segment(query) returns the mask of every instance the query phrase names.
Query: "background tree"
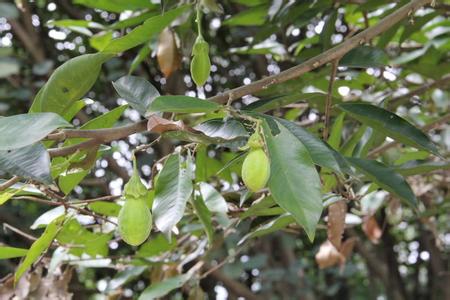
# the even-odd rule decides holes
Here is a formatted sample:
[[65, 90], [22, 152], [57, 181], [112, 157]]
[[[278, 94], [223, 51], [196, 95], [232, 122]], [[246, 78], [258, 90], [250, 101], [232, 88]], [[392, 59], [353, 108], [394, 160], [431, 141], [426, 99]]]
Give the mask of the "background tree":
[[97, 298], [176, 299], [322, 299], [332, 298], [449, 299], [448, 246], [449, 148], [449, 3], [436, 1], [262, 1], [160, 1], [21, 0], [0, 2], [0, 122], [0, 220], [4, 227], [0, 234], [0, 299], [93, 299]]

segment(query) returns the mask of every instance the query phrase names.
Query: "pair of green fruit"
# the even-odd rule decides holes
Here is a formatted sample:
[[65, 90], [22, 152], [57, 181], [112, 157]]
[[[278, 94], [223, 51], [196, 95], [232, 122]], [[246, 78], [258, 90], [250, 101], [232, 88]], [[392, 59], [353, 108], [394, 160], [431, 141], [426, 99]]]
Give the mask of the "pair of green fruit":
[[[152, 216], [149, 208], [147, 202], [149, 195], [148, 190], [142, 182], [137, 171], [136, 163], [134, 160], [134, 167], [133, 174], [129, 181], [124, 188], [124, 195], [125, 203], [119, 212], [118, 221], [119, 232], [123, 240], [130, 245], [137, 246], [143, 243], [149, 237], [152, 227]], [[243, 163], [242, 170], [242, 178], [246, 186], [252, 191], [256, 192], [265, 187], [270, 175], [270, 162], [264, 150], [264, 145], [259, 135], [255, 133], [250, 138], [247, 145], [250, 149]]]

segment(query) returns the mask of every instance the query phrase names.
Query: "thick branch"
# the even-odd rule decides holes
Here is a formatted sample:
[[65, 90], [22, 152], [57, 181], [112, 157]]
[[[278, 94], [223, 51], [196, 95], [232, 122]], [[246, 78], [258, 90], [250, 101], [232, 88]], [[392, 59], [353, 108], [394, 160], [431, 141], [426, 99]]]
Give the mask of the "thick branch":
[[[62, 148], [50, 149], [48, 151], [51, 157], [64, 156], [69, 155], [74, 153], [78, 150], [85, 149], [89, 149], [103, 143], [107, 143], [112, 141], [121, 139], [133, 134], [141, 132], [146, 130], [147, 119], [136, 123], [120, 127], [111, 128], [94, 130], [70, 130], [70, 129], [62, 131], [63, 136], [66, 138], [91, 138], [84, 142], [78, 144], [65, 147]], [[59, 133], [55, 134], [59, 136]]]
[[259, 80], [247, 85], [236, 88], [210, 98], [208, 100], [224, 104], [228, 102], [230, 103], [244, 96], [257, 92], [274, 84], [281, 83], [298, 77], [306, 73], [341, 57], [351, 50], [365, 43], [389, 29], [398, 22], [412, 14], [416, 10], [426, 4], [430, 3], [432, 0], [413, 0], [383, 19], [376, 25], [367, 29], [347, 40], [341, 44], [328, 50], [321, 54], [297, 66], [293, 67], [278, 74]]

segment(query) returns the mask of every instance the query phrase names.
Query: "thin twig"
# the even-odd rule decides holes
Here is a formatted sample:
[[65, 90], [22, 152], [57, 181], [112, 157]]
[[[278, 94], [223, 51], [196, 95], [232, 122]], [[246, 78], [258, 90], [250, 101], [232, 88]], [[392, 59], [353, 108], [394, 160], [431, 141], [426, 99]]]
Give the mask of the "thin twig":
[[0, 185], [0, 192], [5, 190], [9, 188], [20, 181], [20, 177], [19, 176], [15, 176], [5, 182], [1, 184]]
[[325, 113], [325, 117], [323, 135], [323, 139], [326, 140], [328, 139], [329, 130], [330, 124], [329, 125], [330, 120], [330, 116], [332, 101], [333, 84], [335, 80], [337, 69], [339, 63], [339, 59], [335, 59], [337, 60], [332, 61], [330, 77], [328, 88], [328, 93], [326, 98]]
[[3, 223], [4, 228], [7, 229], [8, 229], [28, 239], [28, 240], [35, 241], [37, 240], [37, 238], [31, 235], [26, 233], [15, 227], [7, 223]]

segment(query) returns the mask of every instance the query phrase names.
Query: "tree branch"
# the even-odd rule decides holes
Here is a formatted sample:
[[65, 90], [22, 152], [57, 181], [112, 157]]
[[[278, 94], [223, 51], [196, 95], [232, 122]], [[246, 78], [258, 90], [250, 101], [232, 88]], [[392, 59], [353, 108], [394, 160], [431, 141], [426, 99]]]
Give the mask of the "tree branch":
[[0, 192], [1, 192], [7, 189], [15, 184], [20, 181], [20, 177], [19, 176], [15, 176], [13, 177], [2, 184], [0, 184]]
[[341, 44], [328, 50], [321, 54], [297, 66], [293, 67], [278, 74], [261, 79], [250, 84], [227, 91], [210, 98], [208, 100], [224, 104], [228, 102], [230, 103], [244, 96], [257, 92], [274, 84], [281, 83], [295, 78], [341, 57], [354, 48], [365, 43], [384, 32], [403, 19], [409, 16], [419, 8], [431, 2], [433, 0], [414, 0], [403, 6], [383, 19], [376, 25], [367, 29], [347, 40]]

